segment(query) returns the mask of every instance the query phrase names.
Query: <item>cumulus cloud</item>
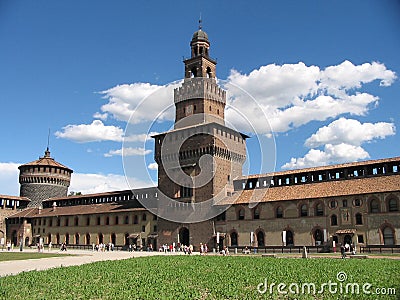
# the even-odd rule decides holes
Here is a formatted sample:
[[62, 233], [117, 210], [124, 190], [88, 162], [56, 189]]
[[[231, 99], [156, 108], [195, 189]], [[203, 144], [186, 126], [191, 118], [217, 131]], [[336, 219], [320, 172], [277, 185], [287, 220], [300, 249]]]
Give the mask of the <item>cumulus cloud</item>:
[[381, 86], [390, 86], [396, 78], [396, 74], [392, 71], [387, 69], [383, 64], [377, 62], [354, 65], [348, 60], [336, 66], [330, 66], [322, 70], [316, 66], [307, 66], [301, 62], [296, 64], [274, 65], [263, 66], [247, 75], [232, 70], [225, 87], [228, 91], [228, 108], [226, 112], [227, 119], [233, 123], [238, 129], [250, 131], [249, 127], [243, 119], [238, 117], [238, 113], [243, 114], [258, 134], [268, 134], [272, 131], [279, 133], [288, 131], [306, 124], [312, 121], [323, 121], [329, 118], [335, 118], [345, 114], [363, 116], [373, 107], [377, 105], [379, 98], [373, 95], [359, 91], [363, 84], [378, 80]]
[[98, 119], [100, 119], [104, 121], [107, 120], [108, 116], [108, 115], [109, 114], [105, 113], [96, 112], [93, 116], [93, 118]]
[[287, 163], [282, 166], [282, 169], [296, 169], [319, 166], [327, 165], [335, 163], [353, 162], [361, 159], [365, 159], [369, 158], [369, 154], [361, 147], [342, 143], [337, 145], [327, 144], [325, 145], [323, 150], [314, 149], [310, 149], [308, 153], [304, 157], [298, 158], [291, 158], [290, 162]]
[[54, 134], [58, 137], [71, 140], [75, 142], [81, 143], [94, 142], [104, 141], [127, 142], [143, 142], [151, 138], [151, 136], [158, 133], [153, 132], [146, 134], [140, 134], [125, 136], [123, 129], [117, 126], [111, 125], [106, 125], [100, 120], [95, 120], [90, 124], [68, 125], [63, 127], [62, 131], [58, 131]]
[[[369, 154], [361, 145], [372, 141], [376, 139], [382, 139], [395, 134], [395, 127], [393, 123], [380, 122], [374, 123], [362, 123], [357, 120], [351, 119], [341, 118], [332, 122], [328, 125], [320, 128], [305, 141], [305, 146], [312, 149], [303, 157], [297, 158], [293, 158], [287, 163], [282, 166], [283, 169], [295, 169], [307, 167], [326, 165], [336, 163], [351, 162], [369, 158]], [[323, 146], [323, 150], [315, 149]]]
[[146, 149], [141, 147], [135, 148], [131, 147], [127, 147], [125, 148], [114, 150], [110, 150], [109, 152], [104, 154], [105, 157], [120, 156], [143, 156], [152, 153], [152, 150]]
[[88, 194], [113, 191], [147, 187], [154, 185], [150, 182], [146, 182], [138, 179], [115, 174], [94, 174], [72, 173], [71, 184], [69, 191], [77, 192], [81, 192], [84, 194]]
[[155, 163], [151, 163], [147, 166], [149, 170], [158, 170], [158, 164], [154, 162]]
[[156, 85], [152, 85], [148, 83], [139, 83], [119, 85], [110, 89], [100, 92], [109, 103], [102, 105], [101, 109], [103, 112], [111, 114], [115, 119], [136, 124], [149, 121], [153, 121], [157, 119], [160, 121], [167, 120], [172, 120], [174, 116], [173, 93], [173, 89], [179, 86], [180, 82], [176, 82], [171, 84], [163, 86]]
[[375, 123], [360, 123], [359, 121], [352, 119], [341, 118], [334, 121], [327, 126], [322, 127], [305, 142], [305, 146], [312, 148], [320, 146], [329, 143], [335, 144], [340, 143], [346, 143], [351, 145], [358, 146], [365, 142], [371, 141], [374, 139], [383, 139], [387, 136], [395, 134], [395, 125], [392, 123], [381, 122]]

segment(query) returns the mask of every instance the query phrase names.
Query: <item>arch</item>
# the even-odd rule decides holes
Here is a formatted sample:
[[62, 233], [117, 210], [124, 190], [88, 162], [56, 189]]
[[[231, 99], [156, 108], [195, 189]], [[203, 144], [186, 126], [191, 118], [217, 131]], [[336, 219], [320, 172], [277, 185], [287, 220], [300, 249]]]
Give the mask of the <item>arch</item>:
[[244, 220], [245, 218], [245, 211], [243, 207], [240, 207], [237, 212], [237, 219], [240, 220]]
[[294, 246], [294, 233], [291, 229], [287, 229], [285, 230], [286, 232], [286, 246]]
[[363, 224], [363, 220], [362, 215], [361, 213], [356, 213], [355, 218], [355, 224], [357, 225], [361, 225]]
[[324, 241], [324, 237], [323, 230], [319, 227], [315, 227], [313, 230], [313, 236], [315, 243], [316, 246], [321, 245]]
[[386, 222], [380, 226], [381, 243], [385, 245], [395, 245], [396, 243], [396, 241], [395, 228], [389, 223]]
[[56, 244], [60, 244], [60, 235], [58, 232], [56, 235]]
[[76, 233], [75, 236], [75, 244], [79, 245], [78, 244], [80, 243], [80, 237], [79, 233]]
[[370, 198], [369, 205], [369, 209], [370, 213], [379, 213], [380, 211], [379, 203], [378, 199], [374, 198], [372, 198], [371, 200]]
[[50, 232], [47, 237], [47, 244], [49, 244], [52, 240], [52, 236]]
[[86, 233], [85, 240], [86, 238], [86, 244], [89, 245], [90, 245], [91, 241], [91, 237], [89, 233]]
[[124, 236], [124, 243], [126, 246], [129, 245], [129, 233], [125, 233]]
[[211, 78], [212, 76], [211, 68], [209, 67], [207, 67], [206, 72], [206, 76], [207, 78]]
[[308, 216], [308, 208], [307, 204], [302, 204], [300, 207], [300, 217], [304, 217]]
[[324, 208], [322, 202], [317, 202], [315, 206], [315, 216], [323, 216], [324, 214]]
[[336, 226], [338, 225], [338, 221], [337, 216], [336, 214], [332, 214], [330, 219], [331, 221], [331, 226]]
[[102, 233], [98, 233], [98, 244], [100, 244], [104, 243], [104, 235]]
[[253, 219], [260, 219], [261, 210], [259, 206], [258, 206], [254, 208], [253, 211]]
[[349, 245], [353, 244], [352, 237], [352, 235], [348, 234], [347, 233], [344, 237], [343, 242], [345, 244], [349, 244]]
[[191, 78], [197, 77], [197, 69], [198, 68], [194, 67], [190, 70]]
[[190, 240], [189, 229], [186, 227], [182, 227], [179, 231], [179, 240], [182, 246], [183, 245], [189, 246]]
[[387, 202], [387, 210], [390, 212], [397, 212], [399, 210], [398, 205], [398, 199], [394, 196], [390, 196], [392, 197], [388, 197]]
[[230, 235], [230, 242], [231, 246], [238, 246], [238, 234], [235, 230], [231, 232]]
[[113, 233], [111, 235], [111, 243], [114, 245], [116, 245], [116, 235], [117, 234]]
[[276, 209], [276, 218], [283, 218], [283, 208], [280, 206], [279, 205]]
[[263, 230], [259, 229], [260, 230], [256, 231], [257, 244], [258, 247], [264, 247], [265, 245], [265, 234]]
[[16, 246], [18, 241], [17, 240], [17, 236], [18, 238], [17, 233], [17, 232], [15, 229], [12, 233], [11, 241], [14, 246]]
[[65, 236], [65, 243], [68, 244], [69, 244], [70, 240], [70, 236], [69, 233], [66, 233]]

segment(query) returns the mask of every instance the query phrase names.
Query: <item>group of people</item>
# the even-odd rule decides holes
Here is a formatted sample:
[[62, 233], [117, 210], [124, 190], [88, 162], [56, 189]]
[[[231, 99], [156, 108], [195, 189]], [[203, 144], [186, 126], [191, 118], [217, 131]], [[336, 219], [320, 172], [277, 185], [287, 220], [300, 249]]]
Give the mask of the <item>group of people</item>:
[[342, 244], [340, 248], [341, 252], [341, 257], [342, 259], [346, 258], [346, 253], [356, 254], [356, 249], [355, 245], [346, 243], [344, 244]]
[[102, 252], [109, 251], [114, 251], [114, 244], [110, 242], [111, 243], [106, 244], [102, 243], [98, 244], [93, 243], [92, 246], [92, 251]]

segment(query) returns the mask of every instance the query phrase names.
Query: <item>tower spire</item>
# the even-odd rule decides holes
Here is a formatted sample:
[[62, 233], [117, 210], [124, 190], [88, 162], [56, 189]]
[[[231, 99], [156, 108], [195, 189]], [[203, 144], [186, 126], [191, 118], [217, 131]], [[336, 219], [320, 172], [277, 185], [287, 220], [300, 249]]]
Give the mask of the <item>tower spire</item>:
[[199, 27], [198, 25], [199, 30], [202, 30], [202, 20], [201, 11], [200, 13], [199, 22], [198, 20], [199, 23]]
[[50, 157], [49, 145], [50, 137], [50, 129], [49, 127], [48, 134], [47, 143], [47, 147], [45, 153], [45, 157]]

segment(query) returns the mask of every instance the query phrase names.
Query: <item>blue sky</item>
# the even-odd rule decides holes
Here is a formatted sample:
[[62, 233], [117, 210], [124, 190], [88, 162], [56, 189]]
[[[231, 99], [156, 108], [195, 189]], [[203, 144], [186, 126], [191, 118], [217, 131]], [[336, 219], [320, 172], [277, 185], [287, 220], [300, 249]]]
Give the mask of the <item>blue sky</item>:
[[[146, 185], [157, 176], [152, 164], [152, 141], [143, 144], [145, 134], [168, 129], [173, 118], [171, 112], [161, 115], [160, 122], [151, 127], [151, 120], [165, 107], [173, 103], [172, 87], [162, 87], [183, 77], [182, 58], [190, 56], [189, 43], [201, 12], [204, 30], [208, 33], [211, 44], [210, 55], [218, 60], [217, 76], [231, 95], [226, 119], [237, 129], [245, 132], [249, 129], [235, 117], [235, 109], [243, 112], [255, 128], [264, 148], [259, 152], [255, 135], [249, 143], [249, 152], [252, 158], [250, 173], [270, 171], [274, 164], [278, 170], [352, 161], [399, 156], [399, 139], [400, 55], [400, 1], [176, 1], [172, 3], [164, 1], [4, 1], [0, 3], [0, 80], [2, 112], [0, 120], [2, 143], [0, 150], [0, 194], [18, 195], [18, 177], [17, 166], [42, 156], [47, 145], [47, 131], [51, 128], [50, 145], [52, 156], [75, 171], [71, 189], [87, 193], [126, 188], [121, 150], [123, 140], [130, 139], [125, 148], [128, 178], [133, 188]], [[232, 86], [238, 86], [252, 96], [254, 100], [237, 93]], [[134, 108], [145, 96], [149, 96], [139, 110]], [[259, 156], [269, 163], [260, 169]], [[134, 110], [136, 114], [129, 124], [128, 117]], [[128, 123], [128, 132], [123, 134]]]

